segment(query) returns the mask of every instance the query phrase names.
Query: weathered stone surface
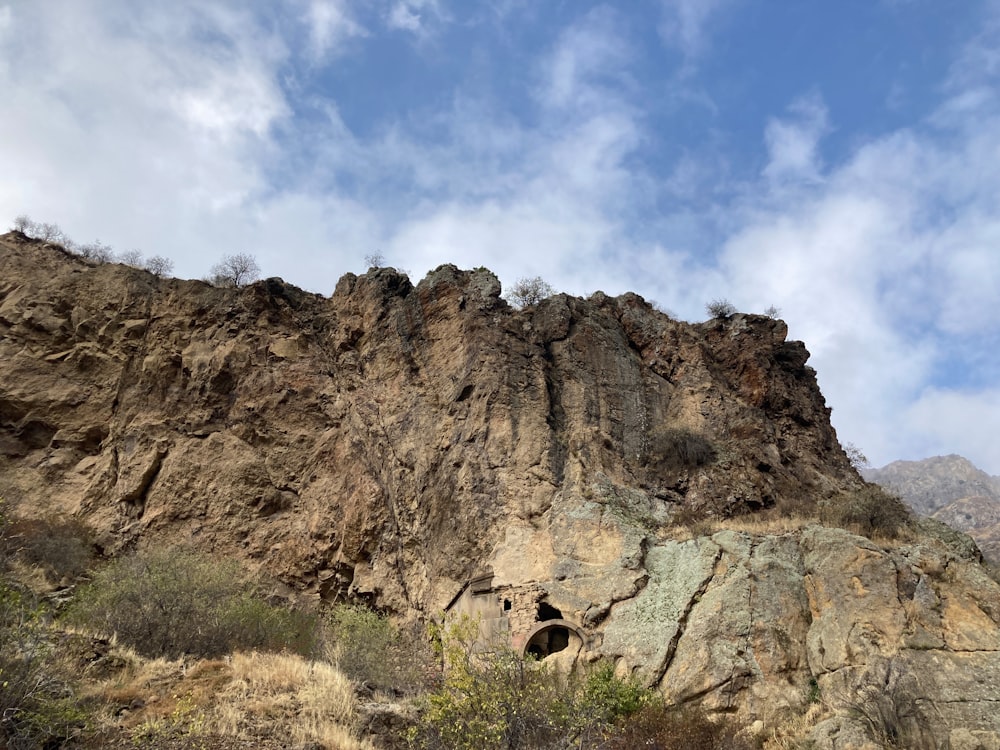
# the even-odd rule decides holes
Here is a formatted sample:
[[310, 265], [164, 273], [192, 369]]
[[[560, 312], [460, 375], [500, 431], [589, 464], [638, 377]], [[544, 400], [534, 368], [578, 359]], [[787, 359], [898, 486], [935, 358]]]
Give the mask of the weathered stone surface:
[[646, 585], [638, 595], [614, 606], [603, 634], [601, 654], [621, 659], [623, 668], [630, 672], [635, 671], [646, 683], [657, 684], [671, 664], [680, 638], [695, 602], [711, 579], [722, 549], [708, 538], [683, 542], [671, 542], [655, 546], [647, 552], [644, 565], [649, 575]]
[[[845, 713], [852, 692], [899, 674], [941, 741], [991, 743], [1000, 713], [1000, 589], [981, 567], [975, 544], [940, 527], [921, 526], [910, 539], [887, 544], [817, 525], [680, 538], [671, 522], [680, 513], [721, 518], [767, 506], [808, 510], [860, 484], [838, 444], [802, 344], [788, 341], [782, 322], [743, 314], [698, 325], [677, 322], [653, 310], [635, 295], [552, 298], [522, 312], [508, 308], [492, 273], [442, 266], [417, 285], [390, 268], [343, 276], [331, 298], [310, 295], [272, 278], [243, 289], [216, 289], [202, 283], [163, 279], [117, 265], [93, 265], [12, 233], [0, 238], [0, 493], [23, 515], [73, 513], [93, 527], [106, 554], [135, 545], [188, 542], [278, 575], [290, 596], [319, 599], [355, 596], [402, 614], [430, 616], [440, 611], [475, 573], [491, 569], [495, 586], [521, 587], [586, 635], [580, 659], [608, 657], [676, 701], [691, 701], [767, 723], [821, 699]], [[815, 733], [819, 748], [863, 747], [865, 733], [842, 716]]]
[[[581, 299], [558, 295], [522, 312], [509, 308], [492, 273], [441, 266], [417, 285], [387, 267], [342, 278], [331, 298], [306, 293], [272, 278], [242, 289], [217, 289], [198, 281], [165, 280], [123, 265], [95, 265], [12, 232], [0, 241], [0, 491], [26, 513], [72, 510], [97, 528], [109, 551], [149, 539], [187, 540], [264, 565], [305, 595], [362, 595], [394, 610], [436, 612], [507, 536], [530, 540], [539, 529], [551, 529], [557, 564], [602, 590], [593, 618], [634, 587], [637, 575], [608, 569], [619, 557], [635, 559], [643, 535], [684, 508], [724, 515], [798, 496], [814, 501], [858, 483], [836, 440], [802, 344], [787, 341], [783, 322], [743, 315], [694, 326], [669, 319], [634, 295]], [[697, 436], [713, 455], [688, 467], [666, 459], [678, 434]], [[601, 523], [591, 535], [573, 517], [589, 502]]]

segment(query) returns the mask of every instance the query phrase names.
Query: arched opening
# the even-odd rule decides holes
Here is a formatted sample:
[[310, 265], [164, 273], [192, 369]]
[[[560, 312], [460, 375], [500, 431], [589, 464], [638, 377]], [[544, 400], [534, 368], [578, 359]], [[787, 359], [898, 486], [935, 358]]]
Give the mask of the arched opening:
[[584, 636], [574, 624], [562, 619], [555, 619], [540, 623], [529, 634], [524, 645], [524, 654], [542, 659], [548, 656], [565, 650], [571, 646], [578, 648], [584, 644]]

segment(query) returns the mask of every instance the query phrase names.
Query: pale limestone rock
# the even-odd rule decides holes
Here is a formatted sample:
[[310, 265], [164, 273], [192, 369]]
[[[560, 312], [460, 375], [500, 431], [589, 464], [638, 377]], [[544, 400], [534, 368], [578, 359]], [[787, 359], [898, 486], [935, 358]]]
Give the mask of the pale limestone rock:
[[695, 602], [710, 581], [722, 550], [711, 539], [702, 539], [683, 542], [669, 542], [654, 546], [647, 551], [644, 565], [649, 575], [646, 585], [635, 597], [614, 605], [604, 631], [600, 654], [619, 660], [625, 670], [633, 672], [647, 684], [658, 684], [673, 657], [680, 636]]

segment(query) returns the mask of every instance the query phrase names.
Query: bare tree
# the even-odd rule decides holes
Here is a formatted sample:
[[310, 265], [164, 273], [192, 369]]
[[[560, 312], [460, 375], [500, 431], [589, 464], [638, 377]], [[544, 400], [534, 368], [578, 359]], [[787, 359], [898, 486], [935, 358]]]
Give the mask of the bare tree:
[[42, 223], [36, 222], [26, 215], [21, 214], [15, 218], [13, 228], [28, 237], [70, 248], [73, 244], [60, 227], [52, 223]]
[[121, 253], [118, 257], [118, 262], [125, 265], [135, 268], [139, 268], [143, 267], [142, 256], [141, 250], [133, 249]]
[[254, 257], [246, 252], [230, 255], [225, 255], [220, 262], [214, 265], [211, 270], [210, 281], [217, 286], [230, 287], [241, 287], [258, 280], [261, 270]]
[[76, 251], [83, 257], [89, 260], [99, 263], [111, 263], [114, 259], [114, 254], [112, 249], [109, 245], [103, 244], [99, 239], [93, 243], [79, 246]]
[[28, 216], [24, 214], [15, 217], [13, 225], [13, 229], [29, 237], [33, 237], [37, 229], [37, 224]]
[[842, 446], [845, 453], [854, 469], [859, 472], [863, 469], [870, 467], [870, 462], [866, 456], [858, 446], [850, 441]]
[[58, 225], [51, 223], [43, 223], [36, 226], [36, 233], [35, 237], [44, 241], [56, 244], [62, 244], [66, 242], [67, 238], [65, 234]]
[[374, 252], [367, 254], [363, 260], [368, 268], [382, 268], [385, 264], [385, 258], [383, 254], [375, 250]]
[[714, 300], [706, 304], [706, 310], [712, 318], [728, 318], [737, 313], [737, 308], [725, 298]]
[[540, 277], [536, 276], [531, 278], [520, 277], [504, 297], [512, 304], [519, 308], [532, 306], [555, 294], [555, 289]]
[[143, 264], [143, 268], [155, 276], [160, 277], [168, 275], [173, 272], [173, 261], [163, 256], [156, 255], [147, 259]]

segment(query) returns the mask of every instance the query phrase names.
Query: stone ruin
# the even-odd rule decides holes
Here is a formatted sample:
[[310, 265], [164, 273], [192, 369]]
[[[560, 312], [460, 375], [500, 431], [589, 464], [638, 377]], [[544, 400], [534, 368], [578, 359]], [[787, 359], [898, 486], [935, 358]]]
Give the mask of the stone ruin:
[[536, 583], [493, 586], [493, 573], [489, 572], [470, 579], [448, 604], [445, 611], [446, 622], [465, 615], [478, 623], [479, 629], [476, 646], [484, 650], [501, 646], [509, 646], [521, 655], [543, 659], [551, 655], [564, 652], [573, 657], [588, 646], [588, 636], [579, 624], [572, 622], [549, 600], [546, 591]]

